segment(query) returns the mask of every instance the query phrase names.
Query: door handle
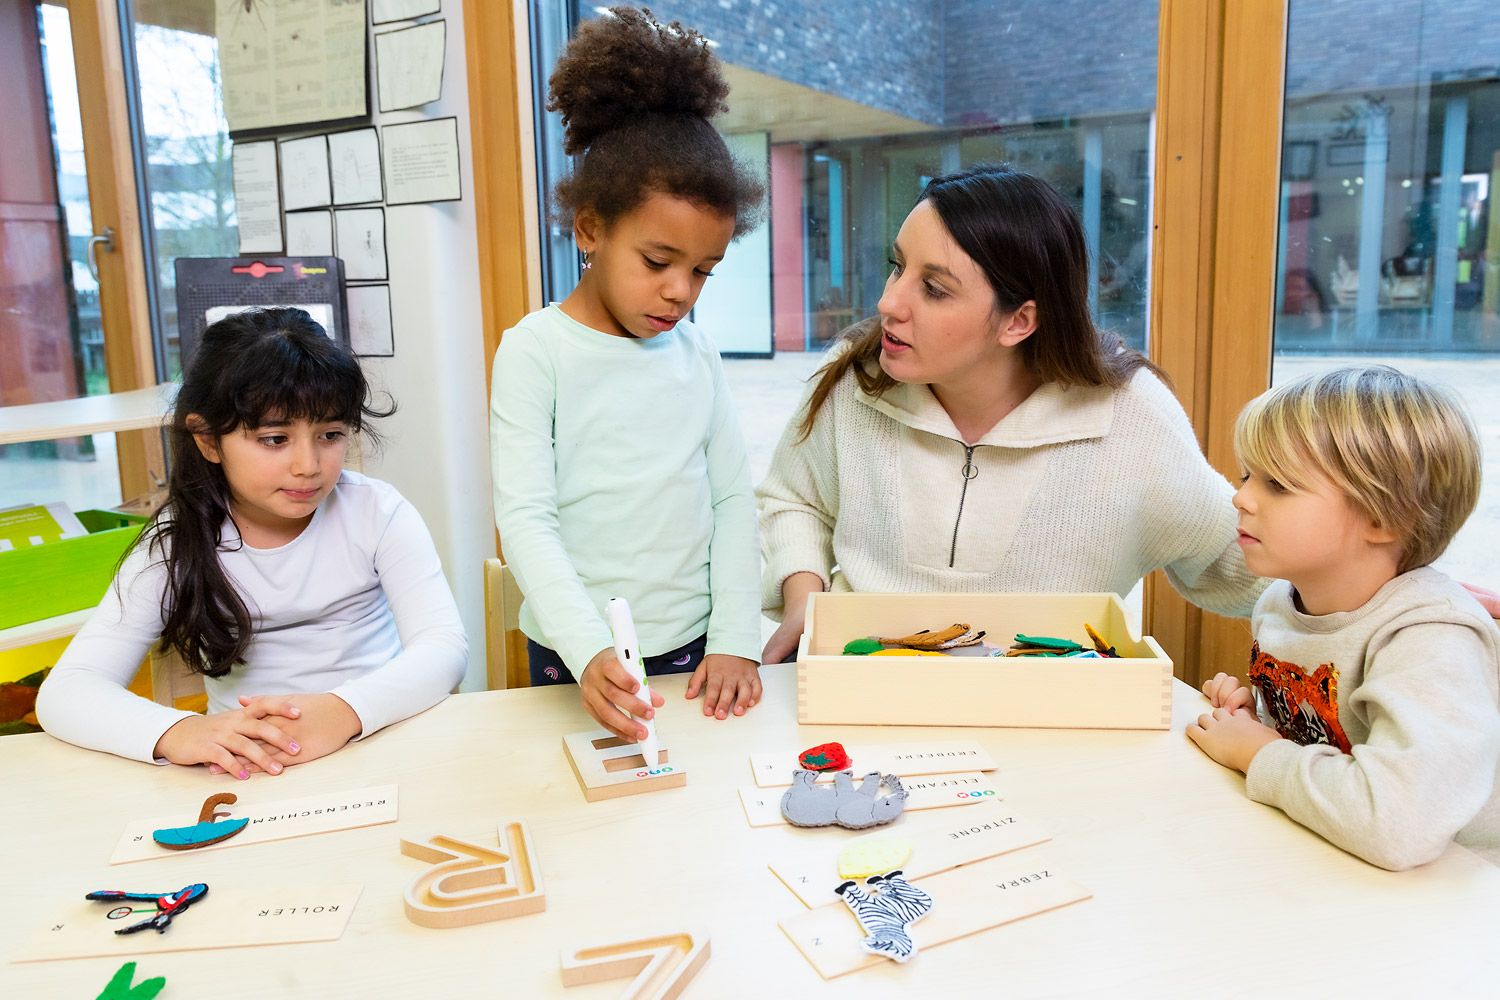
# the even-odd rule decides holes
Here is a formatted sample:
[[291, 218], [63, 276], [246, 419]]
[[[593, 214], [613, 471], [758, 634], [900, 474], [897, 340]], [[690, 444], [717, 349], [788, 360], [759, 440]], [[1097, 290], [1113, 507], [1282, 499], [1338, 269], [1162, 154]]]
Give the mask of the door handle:
[[88, 269], [95, 281], [99, 282], [99, 275], [97, 255], [97, 248], [102, 245], [105, 250], [113, 252], [115, 248], [115, 232], [112, 227], [106, 227], [102, 234], [94, 234], [89, 237], [86, 244], [86, 261]]

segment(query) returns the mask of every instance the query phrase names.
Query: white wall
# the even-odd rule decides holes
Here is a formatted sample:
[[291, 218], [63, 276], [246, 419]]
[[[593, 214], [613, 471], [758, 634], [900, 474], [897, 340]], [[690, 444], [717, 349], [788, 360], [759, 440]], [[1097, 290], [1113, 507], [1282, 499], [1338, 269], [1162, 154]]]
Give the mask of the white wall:
[[[693, 320], [713, 337], [722, 353], [769, 355], [772, 351], [772, 312], [770, 226], [768, 218], [756, 229], [730, 244], [723, 261], [714, 268], [714, 276], [706, 282], [693, 312]], [[769, 192], [769, 142], [767, 132], [724, 135], [726, 143], [737, 158], [755, 170]]]
[[483, 322], [480, 298], [462, 3], [483, 0], [444, 0], [441, 15], [447, 22], [447, 48], [442, 100], [417, 110], [372, 115], [377, 126], [455, 115], [458, 119], [463, 200], [442, 204], [386, 206], [386, 219], [395, 345], [395, 357], [363, 359], [373, 384], [393, 394], [400, 411], [379, 425], [386, 442], [382, 451], [365, 457], [364, 471], [394, 484], [421, 512], [433, 536], [469, 636], [469, 670], [462, 689], [481, 690], [486, 686], [482, 561], [495, 554], [487, 423], [485, 375], [490, 360], [483, 356]]

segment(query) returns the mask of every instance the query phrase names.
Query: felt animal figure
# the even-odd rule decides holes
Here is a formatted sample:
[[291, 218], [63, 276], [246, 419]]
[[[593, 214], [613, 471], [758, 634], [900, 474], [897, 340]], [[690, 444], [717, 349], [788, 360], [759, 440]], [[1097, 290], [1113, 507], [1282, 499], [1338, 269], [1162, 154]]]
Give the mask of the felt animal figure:
[[[852, 772], [842, 771], [835, 774], [832, 786], [815, 784], [818, 773], [800, 769], [794, 771], [793, 784], [781, 799], [781, 812], [791, 825], [806, 827], [837, 825], [850, 829], [862, 829], [891, 822], [903, 811], [907, 793], [897, 776], [874, 772], [864, 775], [859, 787], [854, 786]], [[877, 794], [882, 783], [890, 789], [890, 794], [879, 798]]]
[[174, 850], [186, 850], [205, 846], [223, 841], [241, 832], [249, 823], [248, 817], [218, 822], [215, 806], [233, 804], [238, 800], [234, 793], [223, 792], [210, 796], [203, 804], [196, 824], [191, 826], [153, 830], [153, 839], [158, 845]]
[[985, 630], [974, 630], [966, 623], [955, 623], [954, 625], [936, 632], [924, 629], [910, 635], [897, 637], [881, 637], [879, 641], [886, 646], [895, 646], [936, 651], [979, 643], [986, 634]]
[[929, 894], [906, 881], [901, 870], [895, 870], [884, 876], [876, 875], [867, 879], [866, 883], [873, 891], [867, 892], [852, 881], [843, 882], [835, 890], [856, 917], [868, 935], [861, 944], [865, 951], [904, 963], [916, 953], [917, 947], [910, 935], [909, 926], [932, 910], [933, 901]]

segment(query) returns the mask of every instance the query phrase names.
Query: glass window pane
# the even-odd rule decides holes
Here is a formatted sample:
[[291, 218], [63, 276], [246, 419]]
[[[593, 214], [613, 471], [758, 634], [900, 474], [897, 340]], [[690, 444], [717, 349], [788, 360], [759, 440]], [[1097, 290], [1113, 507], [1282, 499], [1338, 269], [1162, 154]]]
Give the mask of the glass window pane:
[[1438, 566], [1458, 578], [1480, 583], [1494, 576], [1486, 558], [1497, 542], [1494, 512], [1500, 501], [1500, 453], [1492, 430], [1500, 421], [1500, 404], [1490, 387], [1500, 375], [1500, 216], [1493, 211], [1495, 185], [1500, 182], [1500, 60], [1490, 4], [1433, 0], [1395, 0], [1362, 8], [1356, 20], [1332, 0], [1294, 0], [1290, 5], [1273, 381], [1354, 362], [1386, 363], [1456, 389], [1474, 414], [1486, 447], [1486, 485], [1478, 509]]
[[[1140, 0], [1071, 16], [1056, 3], [970, 2], [829, 4], [814, 0], [726, 0], [711, 5], [668, 0], [650, 4], [660, 21], [680, 20], [704, 32], [722, 60], [731, 86], [728, 112], [715, 122], [743, 157], [764, 166], [770, 197], [767, 251], [732, 255], [716, 272], [714, 292], [731, 283], [754, 287], [764, 301], [754, 314], [735, 309], [735, 334], [712, 328], [728, 355], [819, 352], [849, 323], [873, 314], [886, 278], [888, 246], [924, 184], [935, 176], [983, 162], [1008, 162], [1048, 179], [1080, 212], [1094, 261], [1090, 294], [1097, 320], [1140, 349], [1146, 345], [1152, 142], [1156, 77], [1157, 4]], [[545, 104], [547, 79], [571, 30], [606, 9], [576, 0], [551, 0], [531, 7], [534, 89], [538, 110]], [[562, 300], [577, 283], [578, 259], [570, 231], [550, 220], [543, 225], [544, 293], [550, 301]], [[539, 113], [537, 134], [543, 219], [553, 219], [550, 189], [569, 169], [557, 113]], [[1068, 57], [1038, 61], [1038, 54], [1055, 50]]]
[[237, 256], [238, 250], [230, 142], [223, 110], [216, 39], [213, 34], [214, 5], [206, 0], [159, 0], [149, 6], [130, 4], [134, 59], [140, 102], [140, 136], [145, 162], [144, 184], [149, 201], [148, 248], [154, 261], [153, 275], [157, 304], [157, 329], [168, 379], [178, 377], [181, 367], [176, 316], [174, 260], [179, 257]]
[[[1007, 162], [1049, 180], [1080, 212], [1093, 261], [1089, 298], [1097, 321], [1138, 349], [1146, 347], [1158, 16], [1156, 0], [1097, 5], [1051, 0], [954, 0], [916, 4], [903, 0], [833, 3], [822, 0], [653, 0], [649, 7], [663, 24], [676, 19], [703, 32], [726, 67], [729, 111], [715, 122], [741, 157], [763, 166], [769, 193], [768, 226], [732, 248], [696, 307], [693, 318], [718, 338], [747, 437], [753, 477], [763, 478], [782, 428], [823, 351], [844, 327], [873, 313], [887, 278], [889, 245], [928, 179], [980, 163]], [[548, 78], [570, 33], [581, 21], [605, 15], [605, 7], [575, 0], [538, 0], [530, 8], [543, 242], [544, 295], [559, 302], [577, 285], [579, 260], [571, 231], [553, 221], [550, 190], [569, 168], [558, 114], [544, 112]]]
[[[51, 401], [109, 392], [97, 284], [86, 264], [86, 243], [93, 230], [83, 152], [83, 137], [68, 10], [53, 4], [12, 4], [3, 15], [6, 58], [13, 60], [26, 85], [24, 93], [12, 94], [2, 132], [8, 137], [0, 185], [0, 380], [0, 406]], [[77, 509], [115, 505], [121, 500], [113, 434], [0, 446], [0, 507], [62, 500]]]

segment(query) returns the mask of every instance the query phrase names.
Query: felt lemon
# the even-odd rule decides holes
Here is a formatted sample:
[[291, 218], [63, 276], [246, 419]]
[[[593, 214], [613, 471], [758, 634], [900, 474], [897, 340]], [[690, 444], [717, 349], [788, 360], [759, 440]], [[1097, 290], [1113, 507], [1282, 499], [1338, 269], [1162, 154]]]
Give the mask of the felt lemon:
[[882, 838], [865, 841], [856, 841], [845, 847], [839, 854], [837, 863], [839, 877], [847, 879], [857, 879], [889, 872], [903, 866], [911, 854], [911, 845], [904, 841], [892, 838]]
[[871, 656], [904, 656], [941, 657], [948, 655], [943, 652], [902, 648], [897, 649], [883, 649], [867, 654]]

